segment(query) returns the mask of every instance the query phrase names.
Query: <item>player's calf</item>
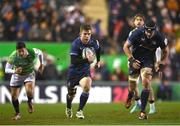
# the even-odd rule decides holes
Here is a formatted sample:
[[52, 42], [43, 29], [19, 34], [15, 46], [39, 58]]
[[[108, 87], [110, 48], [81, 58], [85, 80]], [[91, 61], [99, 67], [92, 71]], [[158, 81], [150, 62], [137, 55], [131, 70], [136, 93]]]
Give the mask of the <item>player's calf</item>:
[[127, 99], [125, 105], [125, 106], [127, 109], [131, 107], [132, 103], [132, 100], [131, 99]]
[[127, 109], [131, 107], [132, 101], [133, 95], [134, 97], [134, 92], [133, 91], [129, 91], [127, 100], [126, 101], [125, 106]]
[[29, 113], [33, 113], [35, 110], [34, 111], [34, 106], [32, 102], [27, 102], [28, 104], [28, 111]]

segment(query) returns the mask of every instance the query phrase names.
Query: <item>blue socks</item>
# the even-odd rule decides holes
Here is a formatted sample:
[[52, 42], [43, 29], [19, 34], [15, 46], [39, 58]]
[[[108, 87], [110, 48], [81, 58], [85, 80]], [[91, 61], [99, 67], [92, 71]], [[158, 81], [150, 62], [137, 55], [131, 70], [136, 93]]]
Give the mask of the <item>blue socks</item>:
[[83, 92], [82, 93], [80, 97], [80, 102], [79, 106], [78, 111], [83, 110], [84, 107], [88, 99], [89, 95], [89, 93]]
[[145, 112], [145, 110], [147, 103], [149, 95], [149, 93], [150, 91], [146, 89], [143, 89], [143, 90], [141, 94], [141, 112]]

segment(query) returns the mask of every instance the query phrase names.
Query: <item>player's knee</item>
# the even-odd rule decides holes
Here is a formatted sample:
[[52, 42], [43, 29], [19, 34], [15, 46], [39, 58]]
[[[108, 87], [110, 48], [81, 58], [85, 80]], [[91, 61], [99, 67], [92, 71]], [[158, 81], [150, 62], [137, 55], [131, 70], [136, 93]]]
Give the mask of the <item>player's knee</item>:
[[134, 84], [137, 82], [138, 78], [138, 76], [137, 75], [131, 76], [133, 75], [129, 76], [129, 78], [128, 78], [130, 85], [131, 83]]
[[83, 89], [84, 92], [89, 92], [90, 88], [89, 86], [85, 86]]
[[19, 98], [15, 95], [12, 95], [11, 97], [13, 101], [18, 99]]
[[150, 68], [144, 68], [142, 71], [142, 77], [150, 79], [152, 76], [152, 69]]
[[76, 93], [77, 88], [68, 88], [68, 94], [70, 97], [74, 97]]
[[143, 79], [142, 84], [144, 88], [145, 89], [150, 90], [150, 85], [149, 81], [144, 81]]
[[26, 90], [27, 96], [33, 96], [33, 91], [31, 90], [27, 90], [27, 92]]

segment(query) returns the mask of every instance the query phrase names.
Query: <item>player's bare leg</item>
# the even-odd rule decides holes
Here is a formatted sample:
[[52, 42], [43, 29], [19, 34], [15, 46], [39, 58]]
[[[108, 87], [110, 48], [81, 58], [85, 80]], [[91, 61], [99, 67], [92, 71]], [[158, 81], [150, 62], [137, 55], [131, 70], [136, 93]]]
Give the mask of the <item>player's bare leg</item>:
[[28, 105], [28, 111], [29, 113], [33, 113], [35, 110], [34, 111], [34, 106], [32, 101], [34, 93], [34, 84], [31, 82], [26, 82], [25, 85], [25, 87], [28, 99], [27, 103]]
[[132, 101], [133, 96], [134, 98], [135, 88], [136, 82], [134, 81], [129, 80], [128, 92], [128, 96], [126, 101], [125, 106], [127, 109], [131, 107]]
[[136, 75], [130, 75], [129, 78], [129, 84], [128, 89], [129, 93], [128, 91], [128, 96], [126, 101], [125, 106], [127, 109], [131, 107], [132, 103], [132, 98], [135, 96], [133, 95], [138, 95], [134, 93], [138, 93], [136, 91], [136, 84], [137, 86], [136, 82], [138, 78], [139, 75], [138, 74]]
[[22, 117], [21, 116], [19, 108], [19, 104], [18, 97], [20, 90], [20, 88], [16, 87], [11, 87], [10, 90], [11, 88], [11, 93], [13, 108], [14, 106], [15, 113], [12, 118], [14, 120], [18, 120]]
[[150, 109], [148, 114], [152, 114], [156, 113], [156, 110], [154, 102], [155, 101], [154, 98], [154, 92], [151, 86], [150, 88], [149, 101]]
[[152, 78], [152, 69], [150, 68], [143, 68], [141, 71], [142, 82], [143, 88], [141, 95], [141, 111], [139, 117], [139, 119], [143, 120], [144, 119], [148, 119], [148, 117], [146, 113], [146, 107], [149, 96], [150, 90], [150, 85]]

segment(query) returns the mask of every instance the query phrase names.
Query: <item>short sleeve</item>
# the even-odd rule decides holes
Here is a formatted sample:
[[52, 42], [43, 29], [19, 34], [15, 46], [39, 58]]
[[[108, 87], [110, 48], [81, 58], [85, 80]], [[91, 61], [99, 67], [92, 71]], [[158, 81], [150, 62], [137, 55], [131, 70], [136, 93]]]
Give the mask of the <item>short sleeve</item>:
[[160, 48], [162, 49], [166, 47], [167, 47], [168, 43], [168, 39], [164, 36], [163, 35], [159, 35]]
[[74, 42], [73, 41], [71, 48], [70, 55], [78, 55], [78, 45]]
[[139, 34], [140, 33], [138, 29], [136, 29], [130, 32], [128, 37], [127, 40], [131, 45], [134, 45], [135, 41]]
[[40, 49], [34, 48], [33, 49], [36, 56], [42, 55], [42, 51]]
[[16, 51], [12, 52], [8, 58], [8, 61], [7, 61], [9, 64], [13, 64], [14, 60], [14, 58]]

